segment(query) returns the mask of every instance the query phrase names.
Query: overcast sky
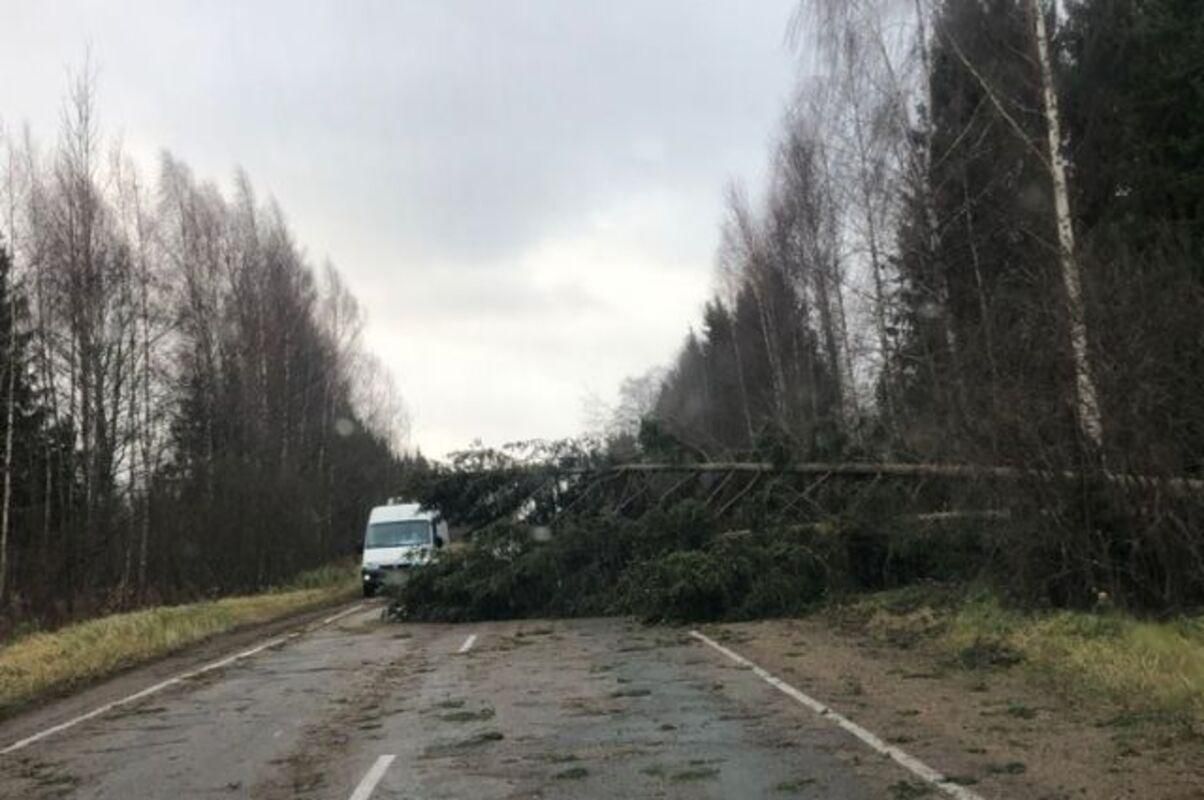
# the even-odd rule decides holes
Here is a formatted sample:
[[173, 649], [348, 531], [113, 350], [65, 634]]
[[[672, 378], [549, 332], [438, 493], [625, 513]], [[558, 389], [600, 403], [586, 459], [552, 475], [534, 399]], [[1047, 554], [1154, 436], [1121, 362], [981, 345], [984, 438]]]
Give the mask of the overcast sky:
[[479, 437], [488, 443], [574, 434], [582, 428], [586, 397], [612, 399], [620, 380], [671, 360], [712, 285], [724, 184], [736, 178], [758, 187], [796, 68], [782, 36], [796, 0], [624, 0], [312, 2], [165, 2], [10, 2], [0, 22], [0, 119], [8, 126], [27, 122], [44, 146], [53, 143], [68, 69], [80, 66], [87, 46], [97, 67], [102, 133], [117, 137], [148, 170], [164, 148], [224, 187], [241, 164], [262, 196], [275, 196], [314, 263], [330, 257], [369, 312], [368, 344], [394, 371], [413, 417], [413, 442], [437, 456]]

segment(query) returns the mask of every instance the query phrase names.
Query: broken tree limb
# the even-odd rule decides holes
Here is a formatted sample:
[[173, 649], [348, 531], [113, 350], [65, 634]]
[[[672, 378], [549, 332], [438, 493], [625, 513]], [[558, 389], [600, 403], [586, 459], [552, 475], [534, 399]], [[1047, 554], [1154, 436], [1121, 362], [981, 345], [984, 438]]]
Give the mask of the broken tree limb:
[[762, 473], [754, 473], [752, 480], [731, 498], [719, 509], [716, 516], [722, 516], [734, 505], [749, 493], [759, 482]]

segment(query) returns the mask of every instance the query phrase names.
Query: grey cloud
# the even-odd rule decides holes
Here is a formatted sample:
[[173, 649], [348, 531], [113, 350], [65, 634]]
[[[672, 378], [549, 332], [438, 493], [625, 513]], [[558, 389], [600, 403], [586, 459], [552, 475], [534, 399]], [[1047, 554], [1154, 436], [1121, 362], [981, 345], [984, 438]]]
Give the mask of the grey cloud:
[[[52, 143], [67, 64], [79, 64], [86, 42], [100, 66], [101, 123], [109, 134], [121, 131], [144, 164], [154, 165], [157, 147], [168, 148], [206, 178], [223, 179], [240, 163], [263, 193], [276, 196], [309, 253], [334, 260], [370, 311], [372, 328], [418, 414], [418, 439], [423, 441], [423, 418], [432, 421], [430, 450], [456, 444], [487, 417], [490, 429], [566, 431], [576, 421], [583, 387], [608, 392], [623, 377], [671, 356], [710, 286], [723, 183], [741, 175], [755, 184], [795, 73], [794, 58], [783, 48], [783, 31], [797, 0], [620, 0], [615, 2], [422, 0], [347, 2], [141, 0], [124, 2], [17, 3], [7, 16], [0, 55], [0, 116], [9, 121], [29, 119], [38, 138]], [[586, 288], [568, 260], [562, 274], [532, 276], [527, 261], [545, 243], [583, 241], [596, 248], [613, 238], [614, 255], [592, 255], [600, 271], [637, 256], [650, 280]], [[470, 376], [499, 359], [524, 378], [488, 391], [469, 386]], [[514, 399], [524, 386], [541, 395], [537, 404]]]

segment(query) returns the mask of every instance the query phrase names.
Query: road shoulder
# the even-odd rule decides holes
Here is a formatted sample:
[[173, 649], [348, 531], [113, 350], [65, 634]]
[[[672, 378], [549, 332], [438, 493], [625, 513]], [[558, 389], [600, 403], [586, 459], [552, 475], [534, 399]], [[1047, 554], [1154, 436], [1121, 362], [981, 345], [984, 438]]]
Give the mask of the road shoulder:
[[820, 614], [811, 618], [704, 626], [703, 631], [752, 661], [930, 764], [940, 764], [946, 775], [986, 796], [1061, 798], [1078, 797], [1130, 797], [1175, 799], [1199, 797], [1199, 776], [1204, 773], [1204, 740], [1181, 725], [1140, 715], [1106, 701], [1086, 703], [1051, 690], [1022, 668], [964, 668], [918, 640], [884, 641], [865, 632], [841, 628], [829, 617]]
[[51, 692], [0, 718], [0, 748], [141, 691], [162, 681], [232, 655], [262, 642], [292, 631], [304, 630], [321, 623], [327, 617], [357, 605], [359, 601], [342, 600], [264, 622], [243, 625], [215, 635], [166, 656], [126, 668], [110, 675], [58, 692]]

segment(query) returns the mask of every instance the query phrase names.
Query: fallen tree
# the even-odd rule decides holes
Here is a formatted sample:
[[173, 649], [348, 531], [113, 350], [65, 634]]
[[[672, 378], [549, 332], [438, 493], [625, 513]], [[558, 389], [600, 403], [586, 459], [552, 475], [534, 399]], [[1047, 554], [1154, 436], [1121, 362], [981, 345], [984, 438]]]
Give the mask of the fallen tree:
[[[506, 528], [510, 542], [524, 530], [538, 529], [553, 541], [515, 569], [551, 572], [572, 583], [584, 571], [606, 576], [597, 592], [573, 590], [557, 612], [573, 613], [580, 597], [591, 612], [639, 608], [616, 601], [613, 588], [634, 560], [672, 558], [663, 565], [641, 567], [644, 580], [659, 580], [678, 568], [695, 577], [710, 574], [702, 567], [731, 536], [718, 535], [649, 554], [632, 548], [646, 540], [657, 540], [666, 513], [690, 504], [711, 531], [749, 531], [741, 540], [754, 546], [804, 547], [827, 567], [806, 575], [823, 575], [823, 591], [898, 586], [913, 580], [986, 578], [997, 583], [1002, 594], [1031, 605], [1090, 608], [1101, 592], [1128, 608], [1163, 613], [1204, 604], [1204, 541], [1197, 533], [1204, 519], [1204, 481], [1196, 478], [1143, 475], [1097, 469], [1031, 469], [1014, 466], [860, 461], [681, 460], [617, 461], [602, 451], [566, 446], [544, 448], [531, 458], [510, 458], [502, 452], [474, 456], [434, 471], [415, 493], [477, 539]], [[562, 591], [544, 587], [504, 615], [524, 615], [559, 609], [539, 599]], [[480, 579], [496, 585], [514, 576], [511, 565], [477, 558]], [[723, 605], [725, 614], [741, 614], [742, 601]], [[445, 594], [439, 602], [446, 608], [458, 605]], [[679, 550], [703, 555], [672, 556]]]
[[1204, 479], [1170, 476], [1142, 475], [1101, 470], [1093, 473], [1068, 470], [1027, 469], [1018, 467], [956, 464], [852, 462], [775, 464], [770, 462], [703, 462], [699, 463], [627, 463], [601, 469], [569, 468], [562, 471], [569, 474], [612, 473], [739, 473], [863, 477], [897, 477], [1019, 481], [1031, 480], [1076, 482], [1097, 478], [1116, 486], [1146, 489], [1159, 489], [1176, 494], [1204, 494]]

